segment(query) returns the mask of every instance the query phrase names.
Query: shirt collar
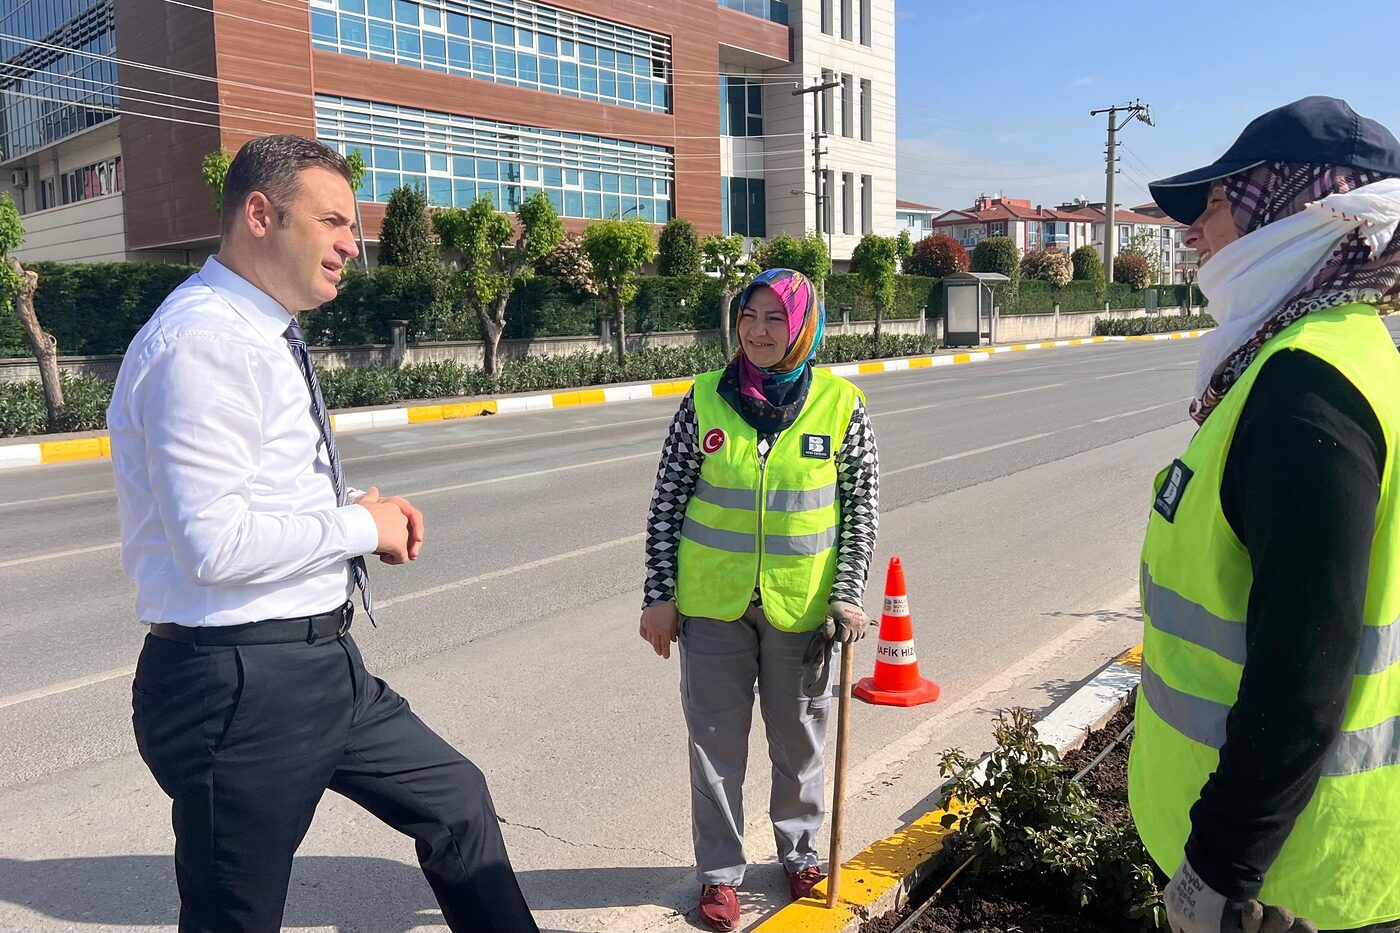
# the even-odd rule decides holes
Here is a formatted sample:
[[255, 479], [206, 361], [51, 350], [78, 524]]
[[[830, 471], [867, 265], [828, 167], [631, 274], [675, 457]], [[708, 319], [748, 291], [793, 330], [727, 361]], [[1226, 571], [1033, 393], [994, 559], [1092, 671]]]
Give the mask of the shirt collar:
[[202, 280], [222, 298], [246, 321], [270, 342], [282, 340], [285, 332], [294, 319], [281, 304], [250, 282], [229, 269], [211, 255], [206, 260], [199, 273]]

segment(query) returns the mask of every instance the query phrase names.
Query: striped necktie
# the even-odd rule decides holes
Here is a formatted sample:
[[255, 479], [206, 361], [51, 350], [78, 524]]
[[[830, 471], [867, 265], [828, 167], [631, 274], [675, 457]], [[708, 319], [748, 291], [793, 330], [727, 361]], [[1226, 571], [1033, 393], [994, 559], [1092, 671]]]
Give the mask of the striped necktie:
[[[303, 332], [294, 319], [283, 334], [309, 388], [311, 399], [311, 411], [326, 447], [332, 474], [332, 480], [338, 506], [347, 505], [347, 491], [342, 466], [337, 451], [332, 423], [326, 408], [314, 367], [308, 351]], [[373, 615], [371, 590], [368, 582], [366, 561], [363, 556], [355, 556], [349, 560], [354, 584], [361, 594], [361, 600], [367, 616], [372, 624], [377, 626]]]

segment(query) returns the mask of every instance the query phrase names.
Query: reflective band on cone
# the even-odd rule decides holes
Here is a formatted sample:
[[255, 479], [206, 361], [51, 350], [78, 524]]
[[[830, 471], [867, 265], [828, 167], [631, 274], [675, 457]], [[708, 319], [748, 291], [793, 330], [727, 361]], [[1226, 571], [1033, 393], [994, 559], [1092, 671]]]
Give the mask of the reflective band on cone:
[[902, 565], [898, 557], [893, 557], [889, 564], [884, 605], [873, 677], [862, 679], [853, 690], [853, 694], [871, 703], [906, 707], [919, 705], [937, 700], [941, 692], [938, 684], [920, 677], [913, 636], [912, 621], [909, 613], [907, 592]]

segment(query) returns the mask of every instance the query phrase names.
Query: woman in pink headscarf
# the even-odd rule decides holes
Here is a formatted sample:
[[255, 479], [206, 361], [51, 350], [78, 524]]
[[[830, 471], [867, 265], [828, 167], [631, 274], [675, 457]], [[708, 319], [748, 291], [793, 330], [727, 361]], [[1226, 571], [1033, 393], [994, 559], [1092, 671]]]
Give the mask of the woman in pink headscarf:
[[875, 441], [861, 392], [850, 382], [812, 365], [824, 331], [824, 307], [809, 279], [794, 270], [771, 269], [758, 276], [740, 296], [739, 352], [725, 369], [699, 375], [674, 418], [665, 444], [648, 520], [646, 591], [639, 633], [661, 657], [669, 659], [672, 641], [680, 644], [682, 702], [689, 734], [693, 833], [700, 890], [699, 918], [716, 931], [734, 930], [741, 919], [736, 892], [746, 871], [742, 795], [756, 682], [766, 728], [772, 769], [771, 813], [777, 850], [795, 900], [823, 878], [815, 842], [824, 817], [824, 744], [831, 697], [830, 658], [832, 644], [854, 642], [868, 626], [861, 605], [878, 526], [878, 463]]

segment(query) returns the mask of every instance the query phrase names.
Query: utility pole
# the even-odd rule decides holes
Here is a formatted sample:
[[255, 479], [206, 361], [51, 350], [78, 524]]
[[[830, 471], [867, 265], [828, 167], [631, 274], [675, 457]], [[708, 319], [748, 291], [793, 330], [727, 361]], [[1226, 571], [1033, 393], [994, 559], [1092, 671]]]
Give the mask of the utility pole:
[[[814, 166], [814, 201], [816, 212], [815, 230], [819, 234], [826, 228], [828, 244], [828, 258], [830, 261], [832, 250], [832, 225], [826, 224], [823, 212], [823, 182], [821, 170], [821, 159], [826, 153], [822, 146], [822, 142], [827, 135], [822, 125], [820, 109], [821, 100], [819, 95], [840, 85], [839, 79], [822, 82], [818, 78], [812, 86], [804, 88], [799, 85], [791, 94], [796, 97], [805, 94], [812, 94], [814, 124], [812, 133]], [[824, 198], [829, 199], [828, 191]]]
[[[1108, 127], [1104, 240], [1105, 281], [1111, 284], [1114, 280], [1113, 267], [1117, 232], [1116, 228], [1115, 179], [1117, 171], [1117, 133], [1133, 119], [1137, 119], [1150, 126], [1155, 125], [1151, 117], [1150, 106], [1135, 100], [1130, 103], [1090, 111], [1091, 116], [1108, 114]], [[1127, 114], [1120, 124], [1117, 119], [1120, 112]]]

